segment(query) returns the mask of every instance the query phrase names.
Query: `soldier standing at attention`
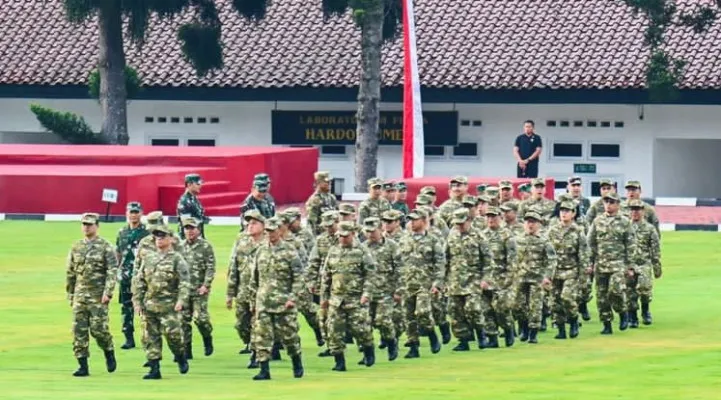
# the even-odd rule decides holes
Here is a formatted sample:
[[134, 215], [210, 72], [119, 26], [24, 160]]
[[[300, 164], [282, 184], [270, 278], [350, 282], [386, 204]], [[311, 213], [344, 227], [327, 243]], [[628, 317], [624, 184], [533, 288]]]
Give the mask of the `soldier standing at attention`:
[[244, 216], [246, 229], [237, 236], [231, 255], [227, 277], [226, 302], [226, 309], [231, 310], [233, 306], [233, 300], [235, 300], [236, 310], [235, 314], [236, 318], [235, 328], [241, 340], [245, 344], [245, 348], [241, 350], [238, 354], [251, 354], [248, 368], [257, 368], [257, 353], [250, 349], [251, 340], [253, 299], [250, 291], [251, 269], [253, 259], [258, 248], [265, 240], [265, 219], [258, 210], [248, 210]]
[[305, 205], [306, 208], [307, 220], [315, 235], [321, 234], [324, 230], [321, 224], [321, 218], [322, 214], [328, 211], [337, 210], [338, 208], [336, 197], [330, 191], [330, 184], [331, 178], [329, 172], [323, 171], [317, 171], [314, 175], [316, 189], [314, 193], [310, 196]]
[[127, 225], [119, 230], [116, 241], [116, 252], [120, 270], [119, 293], [119, 302], [121, 305], [121, 312], [123, 324], [122, 328], [126, 341], [121, 347], [121, 349], [131, 349], [135, 347], [133, 318], [134, 314], [132, 299], [132, 286], [133, 266], [138, 249], [139, 244], [142, 239], [150, 234], [145, 225], [141, 223], [142, 211], [142, 205], [138, 202], [128, 202], [126, 210]]
[[397, 190], [394, 200], [391, 204], [392, 209], [398, 211], [402, 213], [402, 217], [400, 221], [401, 227], [405, 228], [406, 217], [410, 210], [407, 204], [407, 186], [405, 182], [399, 182], [396, 184]]
[[541, 326], [544, 290], [542, 286], [549, 286], [556, 267], [556, 257], [553, 247], [546, 237], [540, 231], [543, 217], [535, 211], [527, 211], [524, 216], [524, 233], [516, 237], [517, 255], [516, 277], [517, 281], [515, 297], [516, 307], [520, 316], [521, 328], [521, 341], [527, 341], [531, 343], [537, 343], [537, 333]]
[[150, 371], [142, 379], [161, 379], [160, 364], [162, 357], [162, 336], [165, 336], [168, 346], [174, 355], [181, 374], [187, 373], [189, 369], [183, 342], [183, 334], [181, 312], [189, 302], [190, 286], [189, 267], [183, 257], [173, 249], [170, 235], [171, 231], [169, 227], [163, 224], [154, 226], [152, 233], [155, 238], [157, 251], [145, 253], [145, 258], [137, 272], [135, 290], [133, 294], [133, 302], [137, 313], [143, 315], [146, 344], [146, 355]]
[[446, 246], [446, 254], [447, 266], [445, 279], [449, 301], [449, 313], [451, 317], [453, 334], [459, 340], [459, 344], [452, 351], [469, 351], [469, 341], [472, 340], [474, 330], [479, 340], [479, 347], [483, 349], [483, 320], [481, 300], [481, 283], [485, 269], [490, 267], [491, 259], [489, 250], [478, 233], [472, 229], [468, 210], [464, 208], [459, 208], [452, 213], [452, 217], [450, 221], [454, 227], [451, 229]]
[[557, 267], [552, 279], [553, 310], [554, 320], [558, 330], [557, 339], [566, 339], [566, 333], [565, 324], [569, 324], [569, 335], [572, 339], [579, 335], [578, 310], [579, 285], [589, 265], [588, 246], [583, 228], [575, 223], [576, 203], [569, 201], [560, 203], [560, 222], [549, 229], [548, 236], [557, 255]]
[[388, 200], [382, 196], [382, 191], [383, 181], [378, 178], [372, 178], [368, 180], [369, 197], [360, 203], [358, 210], [359, 217], [358, 220], [359, 225], [363, 225], [364, 220], [369, 217], [373, 217], [380, 218], [383, 212], [390, 210], [391, 206]]
[[609, 179], [601, 179], [599, 182], [599, 189], [601, 198], [596, 201], [589, 209], [586, 214], [586, 221], [589, 227], [597, 216], [604, 214], [605, 210], [604, 201], [604, 196], [610, 193], [616, 193], [616, 189], [614, 180]]
[[467, 195], [468, 189], [468, 181], [466, 176], [456, 176], [451, 179], [449, 185], [449, 199], [439, 206], [439, 212], [440, 216], [448, 226], [452, 226], [453, 212], [458, 209], [463, 208], [463, 198]]
[[502, 327], [504, 334], [505, 346], [510, 347], [515, 343], [514, 332], [513, 308], [515, 289], [514, 274], [514, 267], [516, 260], [516, 246], [513, 232], [501, 226], [500, 215], [499, 209], [495, 207], [487, 209], [486, 216], [489, 226], [481, 233], [487, 243], [493, 262], [485, 272], [481, 284], [484, 315], [484, 329], [488, 339], [487, 348], [498, 348], [498, 326]]
[[652, 300], [653, 278], [659, 279], [662, 275], [662, 269], [660, 259], [660, 247], [658, 234], [654, 226], [646, 220], [646, 203], [638, 199], [630, 199], [627, 204], [631, 211], [631, 219], [638, 251], [635, 260], [628, 272], [627, 284], [630, 320], [630, 327], [635, 328], [639, 327], [638, 314], [638, 303], [640, 298], [643, 322], [644, 325], [652, 325], [652, 320], [650, 309], [650, 304]]
[[301, 345], [298, 333], [297, 305], [298, 297], [303, 289], [303, 281], [301, 260], [294, 246], [281, 238], [280, 221], [277, 217], [266, 219], [265, 228], [269, 239], [258, 247], [253, 261], [250, 286], [255, 299], [254, 310], [256, 319], [253, 325], [253, 340], [261, 370], [252, 380], [271, 380], [269, 362], [274, 344], [280, 339], [292, 360], [294, 378], [301, 378], [304, 373], [301, 357]]
[[547, 225], [553, 214], [555, 207], [555, 202], [544, 197], [545, 191], [545, 181], [541, 178], [536, 178], [532, 180], [532, 193], [530, 198], [523, 201], [519, 204], [518, 213], [519, 217], [525, 221], [524, 214], [532, 208], [541, 215], [542, 219], [543, 225]]
[[[182, 220], [183, 217], [192, 217], [199, 221], [199, 225], [200, 237], [205, 238], [204, 233], [204, 225], [208, 223], [209, 219], [205, 216], [205, 211], [198, 198], [203, 182], [199, 174], [189, 174], [185, 176], [185, 185], [186, 189], [184, 194], [178, 199], [177, 212], [178, 222]], [[178, 228], [180, 239], [184, 239], [182, 225], [179, 223]]]
[[620, 211], [623, 215], [630, 218], [631, 210], [629, 204], [630, 200], [637, 200], [641, 201], [644, 208], [643, 218], [648, 222], [656, 229], [657, 233], [660, 238], [660, 223], [654, 208], [641, 200], [641, 186], [640, 181], [628, 180], [625, 186], [627, 198], [625, 201], [621, 202]]
[[381, 332], [381, 349], [388, 347], [388, 361], [394, 361], [398, 355], [398, 346], [397, 339], [402, 332], [396, 330], [396, 325], [394, 321], [394, 311], [395, 305], [400, 304], [402, 299], [399, 287], [399, 282], [401, 263], [399, 245], [391, 239], [383, 237], [380, 220], [374, 217], [366, 218], [363, 229], [366, 233], [367, 239], [362, 246], [375, 259], [377, 268], [375, 277], [377, 284], [373, 290], [369, 305], [370, 318], [373, 326]]
[[636, 250], [634, 232], [629, 219], [619, 214], [619, 196], [614, 192], [609, 192], [603, 197], [605, 213], [595, 218], [590, 228], [588, 236], [588, 242], [591, 252], [590, 256], [591, 270], [595, 272], [596, 282], [596, 296], [600, 319], [605, 327], [600, 334], [612, 334], [613, 309], [619, 314], [620, 323], [619, 328], [622, 332], [628, 328], [625, 275], [633, 260]]
[[428, 223], [428, 216], [424, 211], [416, 209], [409, 214], [410, 226], [410, 232], [403, 237], [400, 244], [402, 263], [401, 286], [404, 297], [403, 301], [406, 307], [407, 337], [410, 349], [405, 358], [419, 358], [419, 336], [424, 335], [429, 337], [432, 353], [436, 355], [441, 349], [441, 344], [435, 331], [435, 322], [433, 317], [432, 296], [439, 295], [443, 289], [446, 261], [444, 246], [431, 234], [427, 231]]
[[206, 240], [199, 237], [198, 222], [193, 218], [186, 218], [181, 221], [186, 238], [182, 243], [184, 257], [190, 269], [190, 291], [189, 302], [184, 307], [182, 312], [184, 341], [187, 359], [193, 359], [192, 346], [192, 329], [191, 322], [193, 320], [203, 340], [205, 356], [210, 356], [213, 352], [213, 343], [211, 334], [213, 330], [208, 310], [208, 300], [216, 269], [216, 263], [213, 246]]
[[383, 183], [383, 190], [384, 194], [383, 195], [386, 200], [391, 204], [395, 201], [396, 196], [397, 192], [397, 186], [394, 180], [388, 180]]
[[328, 342], [329, 348], [335, 359], [335, 365], [332, 370], [341, 372], [346, 370], [344, 352], [346, 347], [344, 337], [349, 329], [363, 351], [365, 364], [368, 368], [375, 364], [375, 355], [369, 309], [370, 300], [377, 286], [376, 277], [377, 270], [375, 262], [369, 252], [355, 240], [356, 225], [348, 220], [339, 224], [337, 233], [338, 239], [338, 244], [330, 248], [323, 270], [321, 290], [321, 307], [328, 310]]
[[117, 279], [117, 262], [115, 250], [110, 242], [98, 236], [99, 215], [94, 213], [84, 213], [81, 218], [83, 239], [74, 243], [68, 255], [66, 277], [66, 291], [73, 313], [73, 351], [80, 367], [72, 375], [78, 377], [88, 376], [89, 336], [93, 336], [104, 353], [108, 372], [114, 372], [117, 366], [114, 352], [113, 339], [109, 329], [108, 305], [112, 297]]

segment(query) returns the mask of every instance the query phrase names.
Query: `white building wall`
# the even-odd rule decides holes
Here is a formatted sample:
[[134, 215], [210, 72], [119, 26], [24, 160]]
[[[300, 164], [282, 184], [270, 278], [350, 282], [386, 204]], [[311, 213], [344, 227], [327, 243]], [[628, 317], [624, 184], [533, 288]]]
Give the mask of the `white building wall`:
[[[424, 111], [445, 111], [458, 110], [460, 121], [469, 121], [469, 126], [459, 126], [459, 141], [478, 143], [477, 157], [454, 157], [450, 146], [443, 157], [426, 157], [426, 176], [447, 176], [455, 174], [501, 177], [515, 176], [515, 164], [512, 154], [513, 140], [520, 133], [524, 119], [533, 119], [545, 145], [540, 165], [541, 175], [564, 179], [573, 174], [573, 163], [596, 163], [598, 173], [584, 176], [588, 190], [592, 181], [607, 177], [619, 180], [636, 179], [643, 181], [645, 196], [655, 196], [655, 186], [660, 184], [659, 193], [695, 197], [700, 184], [681, 185], [673, 191], [655, 176], [672, 176], [674, 181], [701, 182], [700, 173], [704, 165], [692, 168], [675, 168], [705, 149], [709, 155], [720, 153], [694, 146], [681, 149], [672, 162], [654, 159], [654, 149], [659, 145], [663, 155], [666, 144], [655, 145], [655, 139], [694, 138], [721, 139], [721, 133], [718, 129], [721, 106], [563, 105], [475, 104], [424, 104]], [[271, 110], [355, 110], [355, 102], [207, 102], [173, 101], [132, 101], [129, 105], [130, 144], [139, 145], [150, 144], [152, 139], [177, 138], [184, 146], [188, 139], [214, 139], [217, 146], [254, 146], [271, 145]], [[0, 134], [12, 133], [13, 142], [22, 134], [36, 135], [43, 130], [29, 109], [30, 103], [38, 103], [49, 107], [82, 115], [95, 130], [100, 128], [100, 111], [96, 101], [89, 100], [0, 99]], [[345, 191], [351, 191], [354, 183], [353, 171], [354, 155], [353, 146], [347, 146], [345, 155], [321, 155], [320, 167], [343, 179]], [[401, 173], [401, 146], [383, 146], [379, 152], [378, 175], [387, 178], [399, 177]], [[553, 143], [582, 143], [582, 157], [570, 159], [554, 158], [552, 152]], [[593, 159], [590, 154], [591, 145], [600, 143], [620, 144], [619, 159]], [[401, 104], [382, 104], [382, 110], [401, 110]], [[193, 123], [184, 123], [185, 117], [193, 117]], [[588, 127], [588, 121], [595, 121], [598, 127]], [[556, 121], [556, 127], [547, 126], [547, 121]], [[197, 123], [198, 118], [206, 118], [206, 124]], [[603, 121], [610, 123], [610, 127], [600, 127]], [[562, 121], [568, 121], [569, 127], [560, 126]], [[583, 126], [574, 126], [574, 121], [580, 121]], [[166, 118], [166, 123], [160, 123], [158, 118]], [[179, 118], [177, 123], [171, 122], [172, 118]], [[623, 123], [623, 127], [615, 127], [616, 123]], [[146, 118], [152, 118], [154, 122], [146, 122]], [[478, 120], [481, 126], [473, 126]], [[713, 192], [721, 195], [714, 187]]]

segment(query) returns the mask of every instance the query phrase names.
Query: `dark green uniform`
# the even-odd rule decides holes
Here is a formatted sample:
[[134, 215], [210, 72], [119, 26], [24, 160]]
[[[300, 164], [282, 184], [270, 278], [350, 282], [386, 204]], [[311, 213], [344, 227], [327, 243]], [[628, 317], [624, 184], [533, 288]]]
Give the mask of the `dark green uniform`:
[[[205, 211], [197, 196], [187, 191], [179, 199], [177, 207], [177, 215], [179, 222], [183, 216], [189, 216], [199, 221], [198, 229], [200, 230], [202, 238], [205, 238], [204, 233], [204, 225], [210, 221], [205, 215]], [[183, 230], [181, 224], [178, 224], [178, 232], [181, 239], [185, 239]]]
[[138, 248], [139, 241], [150, 234], [144, 224], [140, 224], [134, 228], [127, 225], [119, 230], [116, 241], [116, 251], [119, 257], [119, 303], [121, 304], [122, 326], [123, 333], [127, 336], [132, 336], [134, 330], [133, 317], [134, 313], [132, 301], [132, 293], [131, 286], [133, 271], [133, 267]]

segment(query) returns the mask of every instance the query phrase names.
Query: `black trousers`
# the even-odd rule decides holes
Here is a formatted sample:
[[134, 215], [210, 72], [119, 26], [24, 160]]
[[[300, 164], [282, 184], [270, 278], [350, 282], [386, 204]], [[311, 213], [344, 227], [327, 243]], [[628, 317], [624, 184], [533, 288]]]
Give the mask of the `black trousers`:
[[521, 169], [521, 167], [517, 165], [517, 178], [537, 178], [538, 176], [538, 163], [536, 162], [534, 163], [529, 163], [527, 164], [525, 169]]

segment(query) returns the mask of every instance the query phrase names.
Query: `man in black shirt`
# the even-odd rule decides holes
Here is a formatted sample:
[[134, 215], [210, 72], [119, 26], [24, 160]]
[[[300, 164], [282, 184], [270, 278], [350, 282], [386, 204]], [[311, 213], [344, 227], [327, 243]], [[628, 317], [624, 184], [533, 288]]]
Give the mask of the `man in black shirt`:
[[534, 123], [531, 119], [524, 122], [524, 134], [519, 135], [515, 141], [513, 152], [515, 158], [517, 162], [517, 178], [534, 178], [538, 177], [538, 169], [539, 159], [542, 149], [542, 142], [541, 137], [534, 132]]

